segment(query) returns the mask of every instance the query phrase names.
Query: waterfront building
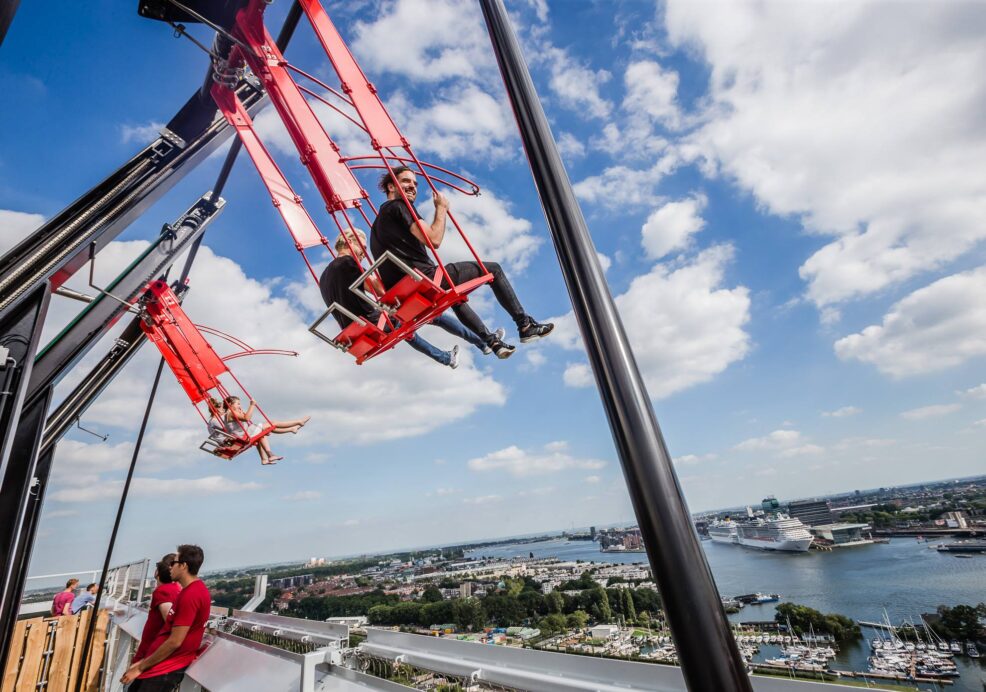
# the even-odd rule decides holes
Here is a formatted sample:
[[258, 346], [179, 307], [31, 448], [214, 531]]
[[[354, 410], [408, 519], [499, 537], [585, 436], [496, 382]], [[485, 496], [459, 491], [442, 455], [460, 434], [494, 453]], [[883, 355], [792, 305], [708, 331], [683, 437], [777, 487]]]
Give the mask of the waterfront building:
[[762, 500], [761, 505], [762, 510], [766, 513], [772, 513], [778, 511], [780, 507], [780, 503], [778, 501], [775, 496], [771, 495]]
[[809, 526], [829, 524], [833, 523], [836, 519], [832, 511], [831, 504], [828, 500], [803, 500], [799, 501], [794, 501], [789, 504], [788, 513], [790, 517], [798, 519], [804, 524]]
[[472, 596], [473, 583], [468, 581], [464, 581], [459, 586], [459, 597], [464, 598], [468, 598]]
[[866, 533], [872, 528], [867, 524], [833, 523], [811, 526], [809, 530], [812, 535], [823, 540], [824, 543], [836, 547], [840, 546], [863, 545], [873, 543], [872, 539]]

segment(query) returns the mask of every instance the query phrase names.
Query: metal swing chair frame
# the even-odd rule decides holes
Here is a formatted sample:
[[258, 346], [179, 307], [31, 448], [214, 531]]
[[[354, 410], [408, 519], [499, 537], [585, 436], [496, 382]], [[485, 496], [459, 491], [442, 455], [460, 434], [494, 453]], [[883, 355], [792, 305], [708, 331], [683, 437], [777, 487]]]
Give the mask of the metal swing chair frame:
[[[360, 258], [368, 254], [347, 211], [356, 210], [367, 227], [373, 225], [364, 207], [377, 212], [352, 170], [385, 169], [396, 182], [392, 163], [407, 165], [425, 180], [434, 194], [440, 183], [464, 194], [479, 195], [479, 186], [459, 174], [419, 160], [381, 102], [375, 87], [369, 82], [318, 0], [299, 1], [339, 78], [341, 93], [286, 61], [263, 25], [265, 0], [251, 0], [237, 15], [229, 38], [234, 44], [228, 59], [215, 64], [211, 95], [247, 150], [317, 285], [318, 278], [304, 250], [320, 244], [335, 256], [332, 248], [255, 132], [252, 121], [228, 85], [248, 67], [267, 92], [338, 229], [363, 274], [349, 289], [379, 315], [373, 322], [334, 302], [308, 329], [328, 344], [355, 357], [358, 365], [390, 349], [449, 308], [466, 301], [470, 292], [494, 279], [452, 213], [447, 216], [482, 270], [480, 277], [455, 285], [430, 239], [424, 240], [437, 265], [434, 276], [426, 276], [387, 251], [364, 269]], [[315, 115], [304, 94], [308, 94], [338, 112], [366, 133], [376, 154], [345, 158]], [[384, 262], [392, 262], [405, 276], [379, 295], [365, 286]], [[294, 83], [292, 71], [314, 82], [355, 111], [353, 116], [311, 90]], [[335, 313], [353, 321], [333, 337], [318, 330], [324, 320]], [[398, 185], [399, 197], [413, 214], [413, 205]], [[446, 177], [431, 174], [431, 169]]]
[[[228, 375], [243, 394], [250, 398], [250, 394], [226, 364], [230, 360], [253, 355], [282, 355], [297, 356], [297, 352], [273, 349], [254, 349], [240, 339], [215, 329], [194, 324], [185, 312], [175, 291], [164, 281], [150, 282], [140, 300], [141, 316], [140, 326], [150, 342], [155, 345], [204, 422], [208, 426], [211, 417], [221, 420], [221, 415], [211, 401], [214, 395], [223, 402], [231, 394], [219, 377]], [[198, 448], [215, 456], [230, 460], [252, 447], [276, 427], [258, 404], [257, 410], [265, 422], [256, 433], [251, 435], [246, 425], [240, 421], [243, 436], [210, 427], [210, 435]], [[225, 339], [241, 350], [226, 356], [219, 356], [204, 336], [203, 332]], [[204, 403], [209, 416], [200, 407]]]

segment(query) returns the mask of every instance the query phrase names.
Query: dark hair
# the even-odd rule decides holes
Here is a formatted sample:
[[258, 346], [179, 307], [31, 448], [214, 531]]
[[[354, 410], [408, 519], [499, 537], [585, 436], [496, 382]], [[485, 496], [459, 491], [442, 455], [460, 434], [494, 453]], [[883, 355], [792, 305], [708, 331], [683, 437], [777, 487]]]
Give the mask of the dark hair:
[[177, 547], [177, 561], [186, 565], [190, 574], [196, 577], [204, 559], [204, 551], [197, 545], [184, 544]]
[[65, 587], [66, 589], [73, 588], [80, 582], [77, 578], [72, 578], [67, 581]]
[[98, 586], [97, 583], [91, 583], [87, 585], [86, 589], [87, 591], [93, 588]]
[[173, 582], [170, 572], [171, 562], [177, 558], [176, 553], [169, 553], [163, 557], [160, 561], [156, 563], [155, 570], [155, 576], [160, 580], [162, 584], [167, 584]]
[[401, 173], [411, 171], [409, 167], [401, 165], [392, 169], [392, 175], [389, 171], [382, 174], [378, 182], [378, 187], [384, 194], [388, 194], [390, 185], [395, 183], [394, 181]]

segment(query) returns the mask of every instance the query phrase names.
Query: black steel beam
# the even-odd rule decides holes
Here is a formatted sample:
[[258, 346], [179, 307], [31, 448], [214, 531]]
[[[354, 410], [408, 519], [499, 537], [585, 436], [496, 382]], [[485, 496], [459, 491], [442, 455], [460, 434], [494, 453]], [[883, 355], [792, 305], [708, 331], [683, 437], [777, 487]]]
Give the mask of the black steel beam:
[[7, 32], [19, 5], [19, 0], [0, 0], [0, 46], [2, 44]]
[[[127, 310], [127, 306], [105, 293], [99, 293], [37, 356], [31, 376], [27, 398], [31, 398], [34, 394], [58, 382], [91, 348]], [[202, 235], [208, 226], [221, 212], [225, 204], [221, 198], [214, 202], [208, 192], [173, 223], [165, 225], [160, 236], [110, 284], [103, 290], [128, 302], [135, 300], [149, 282], [159, 277], [172, 263], [175, 257]]]
[[[94, 243], [97, 253], [227, 139], [233, 133], [224, 118], [215, 119], [216, 107], [212, 102], [202, 102], [197, 92], [164, 131], [163, 135], [118, 170], [55, 216], [0, 259], [0, 335], [3, 331], [4, 316], [35, 286], [50, 280], [55, 289], [87, 262]], [[237, 91], [253, 114], [266, 102], [266, 95], [245, 82]], [[206, 122], [205, 128], [189, 132], [188, 123], [199, 124]]]
[[0, 663], [5, 659], [19, 603], [20, 592], [14, 589], [13, 579], [16, 567], [20, 564], [19, 549], [24, 510], [30, 499], [34, 465], [19, 463], [15, 458], [21, 449], [31, 449], [32, 455], [37, 442], [28, 432], [35, 427], [39, 439], [47, 401], [37, 396], [38, 406], [25, 408], [25, 396], [50, 296], [48, 284], [40, 284], [8, 315], [0, 343], [5, 352], [0, 372], [0, 441], [0, 572]]
[[510, 99], [587, 352], [608, 419], [655, 579], [669, 620], [686, 682], [692, 692], [746, 692], [752, 689], [691, 518], [648, 395], [581, 212], [502, 0], [480, 0], [499, 67]]
[[24, 406], [19, 424], [14, 437], [15, 447], [10, 457], [11, 461], [0, 494], [0, 526], [5, 527], [0, 533], [5, 539], [12, 538], [11, 545], [2, 553], [0, 565], [3, 584], [0, 590], [0, 621], [5, 627], [0, 638], [0, 665], [6, 665], [6, 657], [10, 642], [10, 633], [16, 620], [30, 559], [44, 495], [42, 482], [46, 485], [51, 466], [51, 456], [34, 463], [52, 394], [50, 388]]

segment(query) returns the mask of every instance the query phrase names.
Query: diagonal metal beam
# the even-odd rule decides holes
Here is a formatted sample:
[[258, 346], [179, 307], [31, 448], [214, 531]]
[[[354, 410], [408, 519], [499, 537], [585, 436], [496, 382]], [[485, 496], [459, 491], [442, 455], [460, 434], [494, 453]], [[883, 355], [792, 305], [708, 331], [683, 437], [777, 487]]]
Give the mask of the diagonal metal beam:
[[651, 566], [669, 620], [688, 688], [694, 692], [747, 692], [751, 689], [746, 667], [732, 635], [711, 572], [704, 555], [634, 355], [601, 268], [598, 257], [502, 0], [479, 0], [551, 234], [607, 417]]

